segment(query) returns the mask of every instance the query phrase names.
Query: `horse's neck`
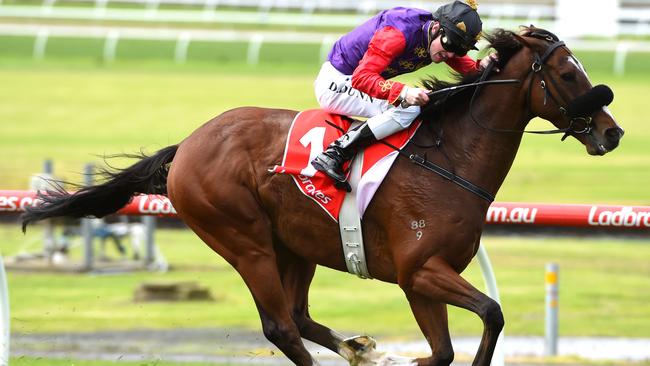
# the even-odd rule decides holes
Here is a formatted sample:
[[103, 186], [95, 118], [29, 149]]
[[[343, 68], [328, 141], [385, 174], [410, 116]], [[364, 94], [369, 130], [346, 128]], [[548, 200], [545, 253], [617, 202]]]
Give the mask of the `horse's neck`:
[[[509, 133], [488, 131], [473, 121], [470, 112], [469, 103], [462, 112], [441, 117], [447, 121], [441, 121], [444, 131], [443, 148], [456, 174], [493, 193], [497, 192], [510, 169], [515, 157], [522, 138], [522, 133]], [[496, 101], [494, 95], [487, 94], [495, 90], [489, 89], [482, 92], [483, 97], [477, 97], [471, 111], [477, 121], [484, 126], [497, 129], [521, 129], [525, 126], [524, 105], [524, 98], [520, 92], [515, 91], [498, 94], [500, 99]]]

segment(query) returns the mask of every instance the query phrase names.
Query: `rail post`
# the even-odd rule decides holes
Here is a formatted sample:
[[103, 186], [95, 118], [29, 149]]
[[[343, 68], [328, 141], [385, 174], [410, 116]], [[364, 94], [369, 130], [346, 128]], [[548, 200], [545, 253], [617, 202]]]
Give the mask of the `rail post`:
[[107, 33], [106, 38], [104, 43], [103, 56], [103, 62], [108, 63], [115, 61], [116, 57], [117, 50], [117, 46], [120, 38], [120, 31], [113, 29]]
[[185, 63], [187, 60], [188, 51], [191, 40], [191, 32], [181, 32], [179, 35], [176, 43], [174, 59], [176, 63], [181, 64]]
[[629, 44], [625, 42], [622, 42], [617, 45], [615, 52], [614, 65], [613, 73], [618, 76], [623, 76], [625, 73], [625, 66], [627, 57], [629, 50]]
[[156, 218], [153, 216], [143, 216], [142, 221], [145, 227], [145, 264], [148, 268], [154, 263], [156, 259], [155, 246], [155, 240]]
[[50, 36], [50, 31], [46, 28], [40, 28], [34, 42], [33, 55], [34, 59], [39, 60], [43, 59], [45, 56], [47, 43]]
[[558, 280], [559, 266], [555, 263], [549, 263], [546, 265], [545, 280], [546, 295], [545, 328], [545, 355], [550, 356], [554, 356], [558, 354], [558, 293]]
[[[54, 226], [51, 219], [49, 219], [44, 221], [43, 225], [44, 229], [44, 254], [49, 261], [52, 261], [52, 256], [56, 248], [54, 247], [56, 246], [54, 232]], [[43, 167], [43, 174], [38, 178], [40, 178], [39, 182], [42, 186], [46, 186], [48, 179], [52, 179], [53, 175], [53, 163], [51, 159], [45, 159]], [[41, 190], [41, 187], [36, 188]]]
[[8, 283], [7, 285], [6, 273], [4, 267], [4, 260], [0, 254], [0, 366], [7, 366], [9, 362], [10, 329], [9, 302]]
[[256, 65], [259, 63], [261, 46], [264, 41], [264, 36], [260, 34], [256, 34], [250, 38], [249, 44], [247, 52], [247, 65]]
[[[81, 231], [83, 239], [84, 245], [84, 262], [83, 269], [87, 271], [92, 270], [93, 266], [94, 259], [93, 236], [93, 224], [92, 219], [88, 218], [81, 218]], [[86, 186], [91, 186], [93, 183], [93, 176], [94, 168], [92, 164], [87, 164], [84, 168], [84, 180]]]

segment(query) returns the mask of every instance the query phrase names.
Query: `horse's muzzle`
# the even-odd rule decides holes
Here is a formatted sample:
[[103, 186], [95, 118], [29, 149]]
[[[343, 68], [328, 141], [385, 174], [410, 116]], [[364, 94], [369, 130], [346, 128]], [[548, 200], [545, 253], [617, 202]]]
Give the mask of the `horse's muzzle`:
[[606, 147], [608, 151], [614, 150], [618, 145], [620, 140], [624, 134], [624, 130], [619, 127], [614, 127], [606, 130], [604, 134], [605, 138]]
[[593, 130], [588, 136], [591, 141], [587, 148], [589, 155], [604, 155], [609, 152], [615, 149], [619, 144], [620, 140], [624, 134], [624, 130], [619, 127], [613, 127], [606, 130], [602, 137], [600, 137], [594, 134]]

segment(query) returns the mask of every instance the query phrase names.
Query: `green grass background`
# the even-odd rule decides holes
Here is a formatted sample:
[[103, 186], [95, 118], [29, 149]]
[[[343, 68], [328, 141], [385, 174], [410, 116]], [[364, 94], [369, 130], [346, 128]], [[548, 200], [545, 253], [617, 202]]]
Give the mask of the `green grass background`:
[[[119, 44], [116, 62], [102, 61], [103, 42], [83, 39], [49, 40], [45, 60], [31, 60], [33, 38], [0, 37], [0, 157], [0, 189], [26, 189], [31, 174], [41, 171], [43, 159], [53, 158], [57, 177], [80, 182], [83, 163], [102, 161], [96, 155], [157, 149], [178, 142], [205, 121], [229, 109], [245, 105], [295, 109], [316, 108], [311, 85], [319, 68], [318, 47], [311, 45], [263, 45], [260, 66], [245, 66], [246, 44], [191, 43], [186, 65], [173, 64], [173, 43], [125, 41]], [[236, 273], [188, 231], [160, 230], [156, 236], [161, 249], [175, 269], [168, 274], [134, 273], [111, 276], [10, 273], [12, 331], [24, 333], [150, 328], [235, 327], [260, 328], [253, 301]], [[648, 240], [489, 236], [485, 240], [499, 282], [508, 335], [542, 335], [544, 323], [544, 265], [551, 260], [560, 263], [560, 335], [586, 336], [650, 337], [650, 255]], [[527, 136], [497, 200], [575, 203], [650, 204], [650, 157], [647, 106], [650, 65], [645, 54], [629, 54], [625, 76], [612, 76], [613, 53], [578, 53], [594, 84], [607, 83], [617, 94], [610, 109], [627, 132], [618, 150], [603, 157], [590, 157], [576, 140], [559, 141], [559, 136]], [[311, 315], [348, 334], [363, 333], [400, 338], [419, 338], [419, 332], [399, 287], [374, 281], [360, 281], [349, 275], [320, 268], [317, 273], [311, 293]], [[211, 289], [218, 301], [212, 302], [169, 304], [163, 303], [145, 304], [132, 302], [132, 292], [143, 280], [195, 280]], [[0, 253], [6, 256], [39, 249], [41, 232], [36, 228], [23, 237], [17, 225], [0, 225]], [[475, 315], [451, 307], [450, 320], [453, 335], [480, 334], [481, 322]], [[445, 78], [444, 67], [431, 67], [402, 79], [413, 82], [431, 73]], [[473, 263], [463, 276], [482, 289], [479, 267]], [[533, 121], [530, 128], [550, 128], [547, 122]], [[30, 364], [32, 359], [13, 360]]]
[[[101, 59], [101, 42], [97, 40], [69, 39], [50, 39], [45, 60], [36, 62], [30, 58], [33, 39], [26, 37], [0, 37], [0, 84], [4, 86], [0, 91], [0, 155], [8, 158], [0, 160], [0, 178], [3, 188], [25, 189], [30, 174], [41, 171], [43, 158], [54, 159], [56, 173], [67, 180], [80, 181], [79, 172], [85, 162], [100, 162], [94, 155], [136, 151], [143, 147], [149, 151], [178, 142], [205, 121], [229, 109], [244, 105], [297, 109], [317, 107], [311, 86], [319, 67], [317, 46], [266, 44], [261, 49], [261, 65], [245, 66], [245, 44], [192, 43], [189, 50], [188, 63], [180, 66], [173, 63], [173, 42], [121, 41], [118, 47], [117, 61], [106, 65]], [[558, 136], [525, 136], [519, 154], [497, 200], [596, 203], [650, 204], [650, 192], [646, 188], [650, 180], [650, 153], [646, 142], [650, 137], [648, 116], [643, 113], [650, 76], [650, 65], [645, 60], [646, 54], [629, 54], [626, 76], [612, 76], [613, 54], [604, 52], [586, 52], [577, 54], [589, 71], [594, 84], [605, 83], [611, 86], [616, 96], [611, 110], [626, 132], [618, 150], [603, 157], [588, 157], [583, 146], [573, 139], [561, 143]], [[402, 79], [413, 83], [431, 73], [444, 78], [447, 74], [444, 67], [430, 67]], [[534, 120], [530, 128], [550, 128], [550, 123]]]
[[[242, 281], [231, 267], [190, 232], [185, 230], [159, 230], [156, 239], [162, 252], [174, 268], [167, 274], [142, 272], [114, 275], [41, 274], [9, 272], [12, 309], [12, 330], [22, 333], [59, 332], [149, 328], [153, 329], [219, 327], [243, 327], [258, 330], [259, 322], [252, 299]], [[650, 323], [650, 294], [647, 290], [650, 280], [650, 246], [644, 240], [593, 239], [488, 236], [484, 240], [496, 274], [507, 324], [506, 331], [508, 335], [542, 335], [544, 331], [544, 267], [547, 262], [556, 261], [560, 267], [560, 335], [565, 336], [592, 336], [647, 337]], [[419, 332], [402, 292], [397, 286], [376, 281], [362, 281], [348, 274], [319, 267], [312, 285], [310, 311], [313, 317], [334, 328], [349, 334], [360, 333], [399, 338], [418, 338]], [[132, 300], [134, 290], [142, 281], [192, 280], [209, 287], [216, 298], [215, 302], [163, 303], [136, 303]], [[3, 256], [39, 249], [41, 232], [35, 228], [24, 237], [16, 226], [0, 225]], [[478, 317], [466, 311], [450, 307], [451, 331], [456, 335], [480, 334], [482, 325]], [[473, 262], [463, 276], [480, 288], [484, 288], [479, 266]]]

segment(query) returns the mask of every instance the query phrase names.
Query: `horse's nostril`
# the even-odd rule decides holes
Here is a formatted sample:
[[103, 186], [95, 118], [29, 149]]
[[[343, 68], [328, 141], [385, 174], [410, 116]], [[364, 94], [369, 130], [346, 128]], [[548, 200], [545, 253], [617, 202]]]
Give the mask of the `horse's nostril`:
[[614, 128], [610, 128], [605, 131], [605, 135], [608, 141], [611, 142], [618, 142], [620, 139], [624, 134], [624, 130], [620, 128], [616, 127]]

